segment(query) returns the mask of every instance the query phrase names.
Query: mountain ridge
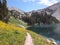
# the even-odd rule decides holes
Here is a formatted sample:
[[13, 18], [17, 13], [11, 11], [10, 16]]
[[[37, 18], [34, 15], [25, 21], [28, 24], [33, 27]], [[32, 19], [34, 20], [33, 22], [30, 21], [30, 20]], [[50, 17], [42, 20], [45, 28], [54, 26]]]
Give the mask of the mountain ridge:
[[[47, 16], [45, 18], [48, 18], [50, 20], [49, 16], [53, 17], [50, 19], [55, 20], [57, 22], [56, 20], [60, 21], [60, 2], [57, 3], [53, 5], [43, 9], [37, 9], [37, 10], [33, 10], [29, 12], [24, 12], [24, 11], [18, 9], [13, 7], [13, 8], [10, 8], [11, 10], [9, 10], [13, 12], [12, 16], [14, 14], [14, 17], [16, 15], [16, 18], [21, 19], [24, 21], [24, 19], [29, 18], [29, 19], [32, 18], [33, 19], [33, 17], [35, 18], [35, 16], [34, 15], [36, 14], [36, 15], [40, 15], [41, 16], [42, 15], [42, 16]], [[51, 23], [50, 21], [47, 22]], [[12, 11], [13, 9], [14, 11]], [[52, 19], [52, 18], [54, 18], [54, 19]], [[25, 18], [23, 19], [23, 18]], [[9, 9], [9, 8], [8, 8]], [[19, 13], [18, 13], [19, 12]], [[33, 16], [33, 17], [32, 16]], [[44, 18], [43, 18], [44, 19]], [[29, 21], [29, 20], [28, 20]], [[39, 20], [40, 21], [40, 20]], [[40, 22], [39, 22], [40, 23]], [[46, 23], [46, 22], [45, 23]]]

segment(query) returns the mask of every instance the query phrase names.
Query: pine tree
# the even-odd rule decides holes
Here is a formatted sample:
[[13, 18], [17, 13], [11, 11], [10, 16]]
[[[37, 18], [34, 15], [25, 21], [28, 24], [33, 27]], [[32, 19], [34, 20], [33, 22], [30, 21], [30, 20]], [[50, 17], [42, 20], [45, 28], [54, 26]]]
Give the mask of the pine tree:
[[0, 1], [0, 20], [2, 20], [2, 4], [1, 0]]
[[3, 22], [7, 22], [8, 18], [7, 20], [8, 12], [7, 5], [7, 1], [5, 0], [0, 0], [0, 13], [1, 11], [0, 16], [0, 20], [5, 21]]

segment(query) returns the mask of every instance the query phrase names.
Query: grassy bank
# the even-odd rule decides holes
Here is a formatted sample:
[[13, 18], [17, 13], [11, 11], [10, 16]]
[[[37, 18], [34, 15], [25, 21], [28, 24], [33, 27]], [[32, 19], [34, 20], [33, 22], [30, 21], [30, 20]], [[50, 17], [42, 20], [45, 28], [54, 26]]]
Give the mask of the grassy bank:
[[28, 30], [26, 30], [15, 25], [10, 23], [6, 24], [6, 23], [0, 21], [0, 45], [24, 45], [24, 44], [26, 37], [26, 32], [29, 32], [31, 35], [32, 36], [34, 45], [51, 45], [51, 43], [47, 43], [46, 41], [46, 37], [45, 39], [44, 37], [33, 32]]
[[48, 43], [46, 39], [46, 38], [41, 35], [39, 35], [31, 31], [28, 31], [31, 35], [33, 39], [34, 45], [52, 45], [52, 42]]
[[20, 21], [16, 19], [12, 16], [11, 16], [9, 20], [9, 22], [18, 26], [21, 25], [25, 27], [27, 26], [27, 24], [20, 20]]
[[26, 33], [24, 29], [17, 27], [14, 25], [10, 24], [6, 24], [0, 21], [0, 45], [24, 45], [25, 37], [26, 37]]

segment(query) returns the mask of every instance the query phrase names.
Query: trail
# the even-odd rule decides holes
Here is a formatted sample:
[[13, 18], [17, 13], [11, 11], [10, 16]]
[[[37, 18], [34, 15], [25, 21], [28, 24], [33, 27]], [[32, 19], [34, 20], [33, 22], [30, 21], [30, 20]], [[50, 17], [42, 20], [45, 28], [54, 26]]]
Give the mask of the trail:
[[33, 40], [30, 34], [27, 32], [26, 41], [25, 39], [25, 44], [23, 45], [34, 45], [33, 42]]

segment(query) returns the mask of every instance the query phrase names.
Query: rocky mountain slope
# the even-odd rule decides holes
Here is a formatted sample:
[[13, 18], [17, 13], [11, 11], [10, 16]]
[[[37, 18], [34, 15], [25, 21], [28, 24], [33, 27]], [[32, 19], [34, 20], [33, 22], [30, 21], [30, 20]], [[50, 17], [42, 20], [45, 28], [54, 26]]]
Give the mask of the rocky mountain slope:
[[46, 8], [47, 9], [53, 10], [52, 16], [56, 17], [60, 22], [60, 2], [57, 3], [51, 6]]
[[[40, 23], [43, 23], [43, 24], [52, 24], [52, 23], [58, 23], [60, 21], [60, 2], [57, 3], [55, 4], [46, 8], [43, 9], [34, 10], [29, 12], [25, 12], [16, 8], [9, 7], [8, 9], [9, 9], [10, 12], [11, 12], [11, 13], [15, 18], [20, 19], [28, 23], [30, 23], [31, 25], [32, 21], [33, 21], [34, 23], [39, 23], [40, 24]], [[33, 20], [35, 20], [34, 22]], [[32, 20], [32, 19], [34, 19]], [[41, 20], [42, 19], [42, 20]]]
[[[37, 12], [42, 13], [44, 11], [50, 14], [55, 17], [60, 21], [60, 2], [57, 3], [53, 5], [43, 9], [39, 9], [34, 12]], [[31, 13], [34, 11], [30, 12]]]
[[25, 14], [25, 12], [17, 8], [12, 7], [8, 7], [8, 9], [12, 16], [14, 16], [14, 17], [19, 19], [25, 16], [24, 12]]
[[[60, 2], [59, 2], [55, 4], [46, 8], [42, 9], [35, 10], [35, 12], [43, 13], [44, 15], [44, 12], [47, 12], [47, 14], [50, 14], [55, 17], [60, 21]], [[32, 13], [34, 12], [33, 10]]]

